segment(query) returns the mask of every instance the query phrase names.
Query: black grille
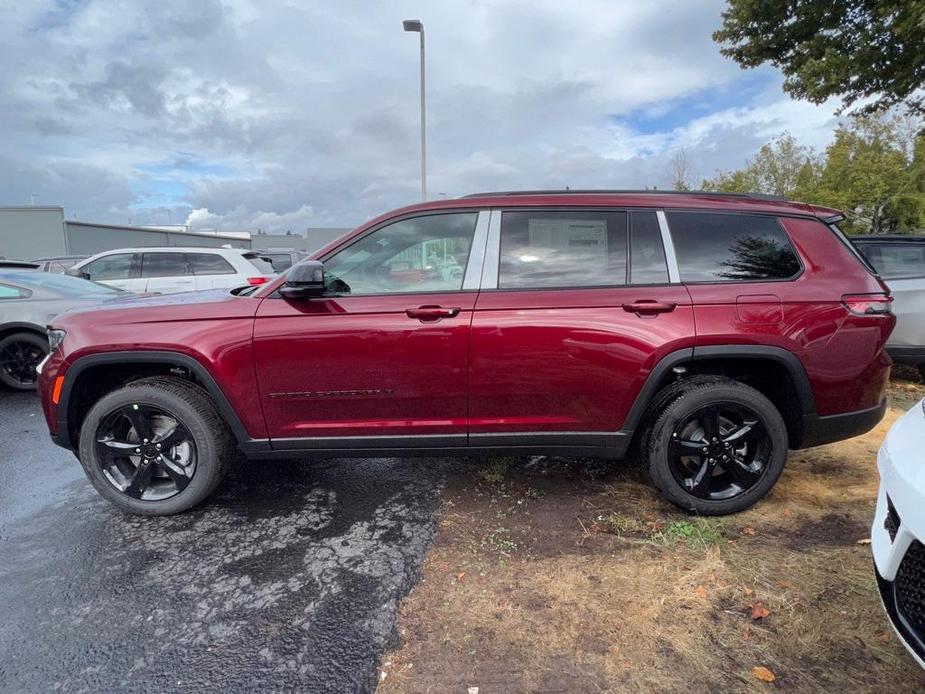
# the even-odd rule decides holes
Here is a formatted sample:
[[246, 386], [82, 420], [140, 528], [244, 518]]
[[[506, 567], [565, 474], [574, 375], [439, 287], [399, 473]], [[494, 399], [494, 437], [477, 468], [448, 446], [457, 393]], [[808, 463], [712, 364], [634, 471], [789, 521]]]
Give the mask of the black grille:
[[900, 519], [888, 495], [887, 500], [888, 509], [886, 517], [884, 521], [884, 528], [888, 531], [891, 541], [894, 541], [900, 525]]
[[901, 563], [895, 579], [894, 586], [898, 610], [921, 639], [925, 634], [925, 545], [917, 541], [913, 541], [906, 553]]

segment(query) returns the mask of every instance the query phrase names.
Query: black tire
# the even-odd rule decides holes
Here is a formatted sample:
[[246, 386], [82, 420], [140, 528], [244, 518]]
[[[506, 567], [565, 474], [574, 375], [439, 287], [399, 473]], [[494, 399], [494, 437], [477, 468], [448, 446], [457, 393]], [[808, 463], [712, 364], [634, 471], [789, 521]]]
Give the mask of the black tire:
[[925, 382], [925, 364], [919, 364], [918, 366], [918, 370], [922, 381]]
[[[88, 478], [100, 494], [123, 511], [141, 515], [172, 515], [188, 510], [205, 500], [221, 482], [233, 457], [235, 446], [231, 431], [207, 393], [197, 386], [180, 378], [168, 377], [150, 377], [133, 382], [102, 397], [89, 411], [81, 426], [78, 456]], [[149, 499], [134, 498], [117, 486], [111, 475], [112, 467], [104, 468], [112, 463], [101, 446], [100, 434], [112, 419], [128, 408], [140, 408], [158, 417], [169, 416], [185, 429], [184, 445], [193, 451], [194, 465], [184, 486], [166, 498]], [[135, 465], [136, 475], [141, 466], [141, 456], [119, 456], [121, 465]], [[169, 472], [164, 464], [146, 460], [156, 474]], [[127, 436], [139, 439], [132, 425]], [[174, 475], [161, 474], [164, 480]]]
[[47, 339], [35, 333], [29, 332], [19, 332], [8, 335], [0, 341], [0, 383], [14, 389], [24, 391], [36, 390], [37, 374], [34, 369], [49, 352], [49, 347]]
[[[684, 510], [702, 515], [725, 515], [747, 509], [767, 494], [782, 473], [788, 453], [788, 433], [783, 419], [774, 404], [758, 391], [732, 379], [715, 376], [692, 376], [667, 387], [656, 396], [647, 414], [641, 441], [644, 460], [648, 466], [650, 478], [663, 497]], [[702, 412], [716, 412], [717, 427], [721, 432], [724, 421], [731, 428], [712, 440], [704, 435], [697, 452], [682, 457], [675, 455], [676, 451], [687, 453], [691, 442], [677, 436], [679, 428], [697, 425], [697, 415]], [[748, 413], [753, 444], [742, 439], [733, 442], [731, 423], [736, 412]], [[679, 471], [685, 464], [702, 472], [708, 468], [710, 473], [683, 479]], [[725, 485], [723, 490], [703, 492], [704, 486], [695, 484], [696, 479], [705, 479], [707, 488], [717, 480]], [[701, 453], [710, 446], [719, 446], [718, 453]], [[731, 462], [723, 463], [720, 459], [726, 452]], [[740, 455], [728, 447], [742, 446]], [[732, 469], [741, 455], [743, 465]], [[747, 475], [748, 487], [739, 480]], [[690, 493], [699, 486], [701, 494]], [[744, 420], [738, 431], [746, 430]], [[707, 460], [714, 463], [707, 468]], [[707, 431], [705, 425], [698, 431]]]

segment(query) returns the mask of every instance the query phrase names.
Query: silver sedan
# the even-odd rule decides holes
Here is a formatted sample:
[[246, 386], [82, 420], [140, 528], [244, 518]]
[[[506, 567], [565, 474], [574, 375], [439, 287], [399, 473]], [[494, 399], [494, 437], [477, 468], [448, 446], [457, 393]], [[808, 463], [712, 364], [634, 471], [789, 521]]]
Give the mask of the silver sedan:
[[0, 384], [19, 390], [35, 389], [37, 378], [36, 367], [48, 353], [49, 349], [46, 326], [54, 317], [72, 308], [86, 307], [125, 296], [126, 292], [79, 278], [30, 270], [0, 269]]

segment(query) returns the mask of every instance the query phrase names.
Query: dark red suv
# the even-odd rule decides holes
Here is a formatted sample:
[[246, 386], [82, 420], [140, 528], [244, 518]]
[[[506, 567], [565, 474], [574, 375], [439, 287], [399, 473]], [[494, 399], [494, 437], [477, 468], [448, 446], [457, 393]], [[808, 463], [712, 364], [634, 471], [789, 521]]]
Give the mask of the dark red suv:
[[236, 447], [249, 458], [502, 454], [548, 454], [642, 459], [663, 496], [685, 509], [708, 515], [744, 510], [767, 493], [782, 472], [788, 449], [813, 446], [864, 433], [881, 420], [890, 361], [882, 349], [894, 325], [888, 291], [836, 228], [839, 213], [805, 204], [744, 195], [568, 191], [482, 194], [406, 207], [379, 217], [330, 245], [265, 287], [141, 298], [59, 317], [49, 329], [53, 350], [39, 377], [45, 414], [55, 442], [76, 452], [95, 488], [123, 510], [145, 514], [170, 514], [190, 508], [214, 491]]

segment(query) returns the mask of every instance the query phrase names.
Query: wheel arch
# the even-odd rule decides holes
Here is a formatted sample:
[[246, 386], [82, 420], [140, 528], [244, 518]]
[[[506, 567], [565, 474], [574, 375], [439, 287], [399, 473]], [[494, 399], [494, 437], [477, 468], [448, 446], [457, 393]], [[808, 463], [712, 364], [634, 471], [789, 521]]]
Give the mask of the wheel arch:
[[[239, 444], [252, 439], [227, 397], [214, 377], [202, 363], [189, 355], [167, 351], [133, 351], [103, 353], [80, 357], [68, 367], [62, 388], [57, 411], [58, 434], [62, 443], [73, 450], [80, 425], [93, 403], [102, 395], [128, 382], [153, 375], [164, 374], [182, 375], [201, 387], [208, 393]], [[92, 378], [98, 375], [101, 380]]]
[[30, 322], [14, 321], [0, 324], [0, 340], [10, 335], [21, 332], [27, 332], [36, 334], [47, 340], [47, 333], [45, 327]]
[[[814, 393], [804, 366], [796, 355], [785, 349], [768, 345], [710, 345], [676, 350], [663, 357], [650, 372], [624, 422], [623, 430], [635, 433], [641, 430], [649, 405], [660, 391], [678, 378], [698, 374], [710, 374], [723, 375], [751, 386], [769, 398], [779, 410], [786, 423], [791, 447], [798, 448], [804, 436], [805, 421], [816, 414]], [[673, 370], [682, 366], [685, 372], [678, 374]]]

